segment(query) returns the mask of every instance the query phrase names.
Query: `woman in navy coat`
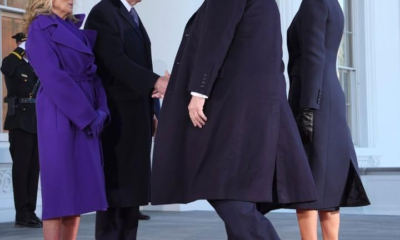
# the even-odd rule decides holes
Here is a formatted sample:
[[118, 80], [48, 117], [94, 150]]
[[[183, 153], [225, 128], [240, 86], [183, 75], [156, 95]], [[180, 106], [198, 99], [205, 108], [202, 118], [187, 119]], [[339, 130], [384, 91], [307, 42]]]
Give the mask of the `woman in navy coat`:
[[354, 147], [346, 119], [346, 105], [344, 93], [339, 83], [336, 70], [337, 55], [344, 29], [344, 17], [339, 2], [335, 0], [304, 0], [288, 31], [289, 65], [288, 69], [291, 83], [289, 101], [297, 121], [307, 154], [319, 196], [319, 200], [313, 203], [301, 204], [292, 206], [298, 209], [298, 216], [302, 239], [312, 240], [317, 239], [317, 219], [319, 213], [324, 239], [338, 239], [339, 227], [339, 207], [345, 207], [364, 206], [370, 204], [359, 176], [357, 160]]
[[225, 222], [229, 239], [279, 239], [270, 223], [256, 208], [256, 202], [260, 210], [270, 203], [290, 203], [307, 202], [316, 200], [316, 194], [311, 174], [295, 121], [286, 98], [286, 86], [283, 73], [281, 28], [279, 12], [275, 0], [206, 0], [200, 8], [189, 21], [184, 33], [161, 112], [155, 147], [152, 186], [152, 204], [187, 203], [201, 199], [207, 199]]

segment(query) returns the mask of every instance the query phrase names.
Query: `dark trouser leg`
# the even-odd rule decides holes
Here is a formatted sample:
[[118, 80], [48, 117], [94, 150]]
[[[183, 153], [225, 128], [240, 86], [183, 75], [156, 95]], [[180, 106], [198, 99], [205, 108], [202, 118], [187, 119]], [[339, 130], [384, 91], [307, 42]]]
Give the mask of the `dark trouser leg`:
[[120, 233], [119, 240], [136, 240], [137, 238], [138, 225], [139, 217], [139, 206], [136, 207], [124, 208], [119, 209], [121, 210], [120, 216], [122, 220], [122, 224]]
[[107, 211], [97, 212], [96, 217], [96, 240], [136, 240], [138, 227], [138, 219], [139, 207], [132, 207], [128, 208], [109, 208]]
[[32, 144], [31, 159], [29, 166], [29, 177], [28, 181], [29, 181], [28, 189], [29, 193], [28, 204], [28, 210], [32, 213], [36, 212], [37, 197], [39, 178], [40, 167], [39, 166], [39, 161], [38, 144], [37, 135], [32, 134], [31, 139]]
[[210, 199], [210, 203], [224, 222], [229, 240], [280, 240], [275, 230], [270, 221], [259, 212], [256, 208], [256, 204], [254, 203], [237, 201], [221, 200], [211, 201]]
[[118, 240], [118, 226], [120, 225], [119, 221], [118, 212], [119, 212], [117, 208], [108, 208], [107, 211], [99, 211], [96, 213], [95, 234], [95, 239], [98, 240]]
[[[30, 164], [38, 159], [32, 159], [33, 153], [37, 147], [36, 135], [18, 129], [9, 131], [10, 151], [13, 161], [12, 176], [13, 180], [14, 198], [15, 208], [17, 213], [16, 220], [22, 220], [27, 217], [28, 217], [30, 209], [32, 209], [32, 203], [36, 209], [36, 201], [39, 169], [38, 164], [32, 168]], [[31, 201], [34, 197], [35, 201]]]

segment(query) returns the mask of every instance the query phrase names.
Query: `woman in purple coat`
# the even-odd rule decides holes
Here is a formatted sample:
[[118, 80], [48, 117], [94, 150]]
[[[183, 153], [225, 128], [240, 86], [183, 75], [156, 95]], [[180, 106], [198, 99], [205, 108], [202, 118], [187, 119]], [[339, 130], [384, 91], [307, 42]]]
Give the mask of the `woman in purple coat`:
[[339, 238], [339, 207], [351, 207], [368, 205], [369, 201], [360, 178], [358, 171], [357, 159], [349, 129], [346, 120], [346, 107], [345, 96], [338, 80], [336, 69], [337, 54], [343, 34], [344, 18], [339, 2], [335, 0], [303, 0], [300, 8], [288, 31], [289, 64], [288, 68], [291, 82], [290, 91], [290, 103], [298, 124], [303, 140], [319, 196], [318, 202], [296, 205], [291, 207], [298, 209], [298, 216], [302, 239], [317, 240], [317, 221], [319, 213], [324, 240], [334, 240]]
[[80, 214], [100, 210], [107, 208], [102, 163], [101, 147], [99, 137], [109, 113], [105, 92], [100, 80], [96, 75], [95, 58], [92, 51], [96, 36], [95, 32], [78, 30], [83, 20], [83, 16], [72, 16], [73, 0], [29, 0], [26, 11], [26, 30], [28, 30], [28, 40], [26, 45], [27, 55], [41, 82], [41, 86], [37, 95], [37, 114], [43, 207], [44, 233], [44, 239], [76, 239]]

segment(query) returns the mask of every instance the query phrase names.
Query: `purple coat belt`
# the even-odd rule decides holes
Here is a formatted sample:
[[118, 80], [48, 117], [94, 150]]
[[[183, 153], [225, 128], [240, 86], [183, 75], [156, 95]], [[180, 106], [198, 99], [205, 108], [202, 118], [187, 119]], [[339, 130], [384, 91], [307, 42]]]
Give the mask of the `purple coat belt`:
[[85, 43], [78, 38], [67, 28], [72, 27], [80, 28], [84, 16], [78, 15], [78, 24], [67, 19], [68, 27], [54, 16], [39, 15], [31, 24], [26, 48], [28, 57], [42, 84], [37, 95], [37, 110], [38, 132], [43, 208], [43, 219], [48, 219], [65, 216], [77, 215], [107, 208], [102, 161], [102, 152], [100, 140], [86, 134], [84, 130], [97, 116], [96, 110], [101, 110], [109, 114], [106, 95], [100, 79], [95, 75], [96, 69], [95, 60], [92, 50], [96, 37], [96, 33], [92, 31], [83, 31], [85, 38]]

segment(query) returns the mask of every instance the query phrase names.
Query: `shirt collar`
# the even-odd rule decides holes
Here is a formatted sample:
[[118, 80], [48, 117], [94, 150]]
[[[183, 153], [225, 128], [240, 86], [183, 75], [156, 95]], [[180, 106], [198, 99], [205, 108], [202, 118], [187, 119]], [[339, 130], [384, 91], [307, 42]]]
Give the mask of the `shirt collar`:
[[19, 47], [25, 50], [25, 48], [26, 42], [21, 43], [18, 47]]
[[[26, 42], [22, 42], [24, 43], [21, 43], [18, 47], [24, 50], [26, 50]], [[27, 62], [29, 62], [27, 58], [26, 57], [26, 53], [23, 57], [23, 59]]]
[[128, 0], [121, 0], [122, 4], [124, 5], [128, 12], [130, 12], [130, 11], [132, 7], [127, 1]]

